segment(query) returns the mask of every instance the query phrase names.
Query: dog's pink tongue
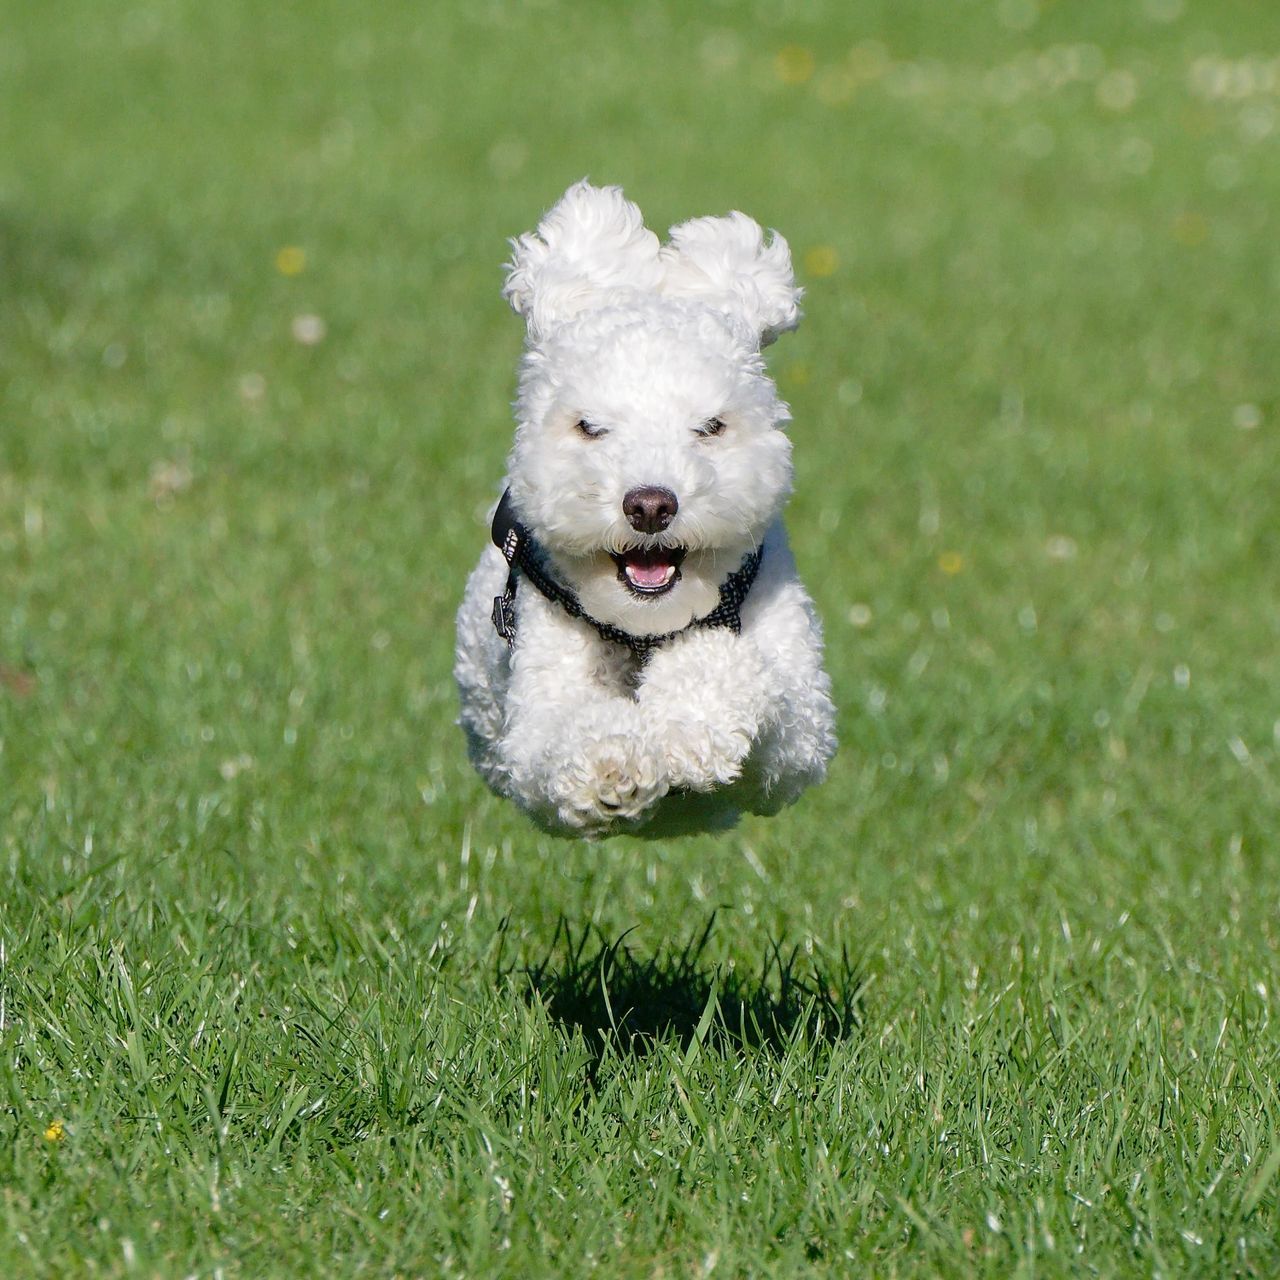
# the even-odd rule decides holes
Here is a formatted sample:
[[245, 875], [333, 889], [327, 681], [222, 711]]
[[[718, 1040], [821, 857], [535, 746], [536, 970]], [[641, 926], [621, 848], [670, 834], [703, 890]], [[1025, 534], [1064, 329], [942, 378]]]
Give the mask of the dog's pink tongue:
[[651, 589], [661, 587], [667, 582], [674, 572], [674, 564], [660, 553], [636, 552], [627, 557], [625, 564], [627, 576], [636, 587]]
[[670, 572], [670, 565], [658, 565], [646, 566], [633, 564], [628, 564], [628, 573], [631, 579], [637, 586], [646, 587], [655, 587], [663, 585], [666, 581]]

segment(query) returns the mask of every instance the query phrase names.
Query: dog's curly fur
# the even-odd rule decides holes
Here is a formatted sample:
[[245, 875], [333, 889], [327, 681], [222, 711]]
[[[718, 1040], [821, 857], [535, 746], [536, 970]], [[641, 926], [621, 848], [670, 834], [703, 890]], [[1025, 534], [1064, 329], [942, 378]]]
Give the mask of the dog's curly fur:
[[[666, 812], [689, 807], [688, 793], [709, 793], [697, 821], [723, 825], [742, 809], [773, 813], [820, 779], [835, 748], [834, 715], [817, 617], [795, 571], [780, 516], [791, 485], [790, 441], [782, 428], [790, 416], [764, 366], [760, 348], [800, 320], [787, 242], [740, 213], [686, 221], [661, 245], [619, 188], [573, 185], [533, 232], [515, 239], [504, 294], [528, 325], [507, 483], [518, 516], [546, 553], [551, 571], [593, 618], [639, 636], [678, 631], [716, 607], [721, 582], [763, 543], [763, 565], [741, 611], [741, 630], [693, 628], [660, 646], [644, 663], [519, 579], [516, 641], [512, 649], [495, 633], [489, 613], [507, 578], [507, 565], [496, 547], [487, 547], [469, 580], [457, 621], [456, 675], [471, 758], [486, 781], [550, 830], [594, 834], [653, 825]], [[666, 527], [642, 532], [624, 510], [624, 497], [643, 486], [658, 487], [679, 499]]]

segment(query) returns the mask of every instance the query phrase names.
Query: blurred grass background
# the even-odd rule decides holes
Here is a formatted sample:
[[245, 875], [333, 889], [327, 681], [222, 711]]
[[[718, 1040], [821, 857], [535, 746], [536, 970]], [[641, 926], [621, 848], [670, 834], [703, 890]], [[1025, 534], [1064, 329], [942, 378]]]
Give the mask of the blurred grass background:
[[[1277, 352], [1280, 12], [1245, 2], [556, 4], [92, 4], [0, 7], [0, 907], [1, 1181], [6, 1273], [262, 1274], [307, 1271], [671, 1274], [873, 1268], [889, 1274], [1275, 1272], [1275, 1051], [1265, 1032], [1277, 979]], [[452, 617], [502, 473], [521, 328], [498, 298], [505, 243], [580, 176], [623, 184], [655, 227], [737, 207], [787, 235], [807, 291], [805, 324], [769, 356], [793, 412], [798, 484], [789, 519], [801, 569], [825, 617], [844, 745], [828, 783], [789, 813], [718, 838], [588, 845], [542, 838], [471, 776], [453, 720]], [[694, 1068], [680, 1053], [586, 1064], [589, 1037], [525, 997], [497, 954], [555, 968], [561, 920], [652, 958], [677, 953], [719, 911], [689, 996], [763, 966], [774, 942], [831, 973], [843, 947], [856, 963], [859, 1034], [708, 1056], [703, 1116], [671, 1110]], [[634, 1124], [685, 1153], [646, 1183], [611, 1123], [632, 1086]], [[735, 1081], [758, 1076], [773, 1127], [744, 1138]], [[565, 1100], [554, 1138], [521, 1139], [537, 1089]], [[456, 1094], [439, 1083], [441, 1061], [477, 1054]]]

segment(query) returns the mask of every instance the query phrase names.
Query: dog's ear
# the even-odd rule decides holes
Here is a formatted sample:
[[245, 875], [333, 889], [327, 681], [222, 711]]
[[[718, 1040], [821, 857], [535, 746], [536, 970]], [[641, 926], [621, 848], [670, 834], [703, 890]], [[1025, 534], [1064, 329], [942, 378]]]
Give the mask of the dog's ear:
[[503, 294], [516, 312], [525, 318], [531, 339], [537, 340], [561, 323], [584, 310], [601, 304], [611, 291], [621, 288], [657, 290], [663, 277], [657, 237], [645, 227], [640, 210], [616, 186], [594, 187], [585, 179], [570, 187], [534, 231], [512, 240], [512, 254]]
[[760, 224], [737, 210], [723, 217], [701, 217], [673, 227], [661, 254], [666, 268], [663, 290], [668, 296], [699, 299], [722, 311], [753, 334], [759, 346], [765, 346], [782, 333], [796, 328], [800, 318], [799, 301], [803, 290], [795, 283], [788, 244], [775, 230], [766, 243]]

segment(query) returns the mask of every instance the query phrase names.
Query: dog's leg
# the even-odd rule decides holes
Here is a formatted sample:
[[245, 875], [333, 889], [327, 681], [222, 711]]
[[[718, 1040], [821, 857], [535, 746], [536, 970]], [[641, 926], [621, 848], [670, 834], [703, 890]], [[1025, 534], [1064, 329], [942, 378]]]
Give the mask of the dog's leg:
[[735, 781], [741, 772], [767, 712], [768, 700], [761, 657], [752, 641], [723, 629], [690, 631], [658, 649], [646, 665], [636, 699], [648, 733], [660, 749], [671, 786], [703, 791]]
[[601, 641], [583, 634], [581, 628], [550, 618], [537, 604], [522, 616], [520, 641], [513, 659], [500, 752], [509, 795], [547, 823], [587, 834], [643, 817], [668, 791], [670, 783], [647, 733], [636, 701], [625, 692], [613, 692]]
[[769, 691], [769, 711], [762, 721], [760, 735], [744, 773], [739, 795], [743, 806], [756, 813], [773, 813], [794, 801], [806, 788], [821, 781], [836, 747], [835, 716], [830, 680], [823, 667], [821, 629], [811, 602], [797, 581], [792, 581], [771, 595], [751, 621], [751, 635], [763, 660], [765, 685]]

